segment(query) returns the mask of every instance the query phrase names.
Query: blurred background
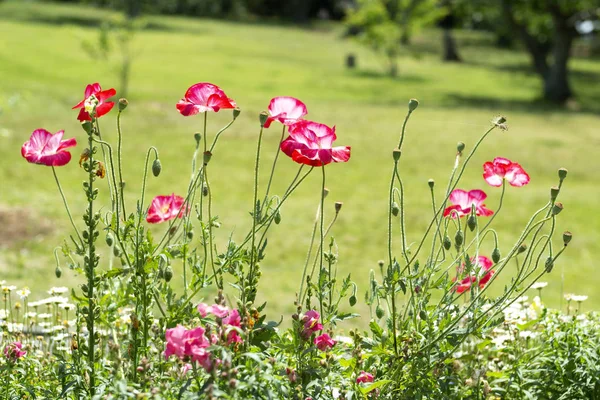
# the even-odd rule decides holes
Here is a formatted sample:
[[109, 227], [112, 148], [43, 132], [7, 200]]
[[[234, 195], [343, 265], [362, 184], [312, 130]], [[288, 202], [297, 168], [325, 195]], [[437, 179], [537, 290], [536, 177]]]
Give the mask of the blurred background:
[[[71, 231], [50, 168], [26, 163], [18, 151], [34, 129], [65, 130], [65, 137], [76, 137], [80, 143], [73, 153], [73, 162], [57, 170], [77, 222], [85, 209], [81, 183], [85, 174], [77, 162], [85, 137], [71, 107], [80, 101], [87, 83], [100, 82], [104, 90], [113, 87], [131, 103], [123, 115], [126, 193], [130, 210], [139, 196], [145, 150], [151, 145], [158, 147], [163, 167], [161, 177], [149, 180], [147, 196], [186, 192], [195, 143], [193, 135], [202, 129], [202, 117], [183, 118], [174, 106], [194, 82], [217, 83], [243, 109], [240, 118], [223, 136], [213, 157], [213, 189], [216, 211], [222, 223], [217, 235], [221, 244], [231, 235], [239, 241], [250, 225], [254, 149], [259, 128], [258, 115], [275, 95], [295, 96], [307, 104], [310, 119], [336, 126], [339, 145], [352, 145], [351, 162], [328, 167], [327, 219], [333, 217], [334, 201], [345, 202], [333, 232], [339, 252], [339, 276], [350, 274], [359, 285], [359, 300], [366, 289], [369, 273], [386, 254], [387, 193], [392, 149], [396, 146], [409, 98], [421, 101], [409, 124], [402, 159], [409, 243], [418, 241], [432, 214], [427, 179], [436, 179], [436, 195], [441, 198], [454, 160], [457, 141], [465, 141], [468, 151], [497, 114], [507, 116], [509, 131], [494, 131], [473, 160], [464, 177], [462, 189], [485, 189], [488, 208], [497, 209], [501, 189], [486, 186], [481, 165], [499, 155], [521, 163], [531, 176], [531, 184], [521, 188], [508, 187], [502, 212], [494, 222], [500, 237], [500, 249], [506, 254], [532, 213], [546, 203], [560, 167], [570, 170], [560, 197], [566, 208], [558, 219], [556, 246], [562, 246], [561, 231], [571, 230], [575, 238], [550, 275], [543, 301], [553, 307], [561, 307], [564, 292], [590, 296], [582, 308], [597, 309], [600, 305], [598, 261], [600, 251], [600, 0], [117, 0], [48, 2], [0, 0], [0, 281], [32, 288], [34, 300], [50, 287], [74, 285], [81, 279], [62, 262], [63, 275], [56, 279], [53, 251]], [[282, 223], [270, 232], [261, 285], [271, 316], [292, 311], [319, 199], [320, 178], [315, 174], [307, 181], [283, 208]], [[297, 170], [295, 164], [285, 157], [279, 161], [274, 190], [281, 194]], [[264, 172], [273, 160], [280, 135], [278, 126], [269, 129], [263, 142]], [[116, 139], [116, 111], [100, 119], [104, 139]], [[213, 133], [230, 121], [230, 111], [209, 114], [209, 132]], [[507, 268], [493, 289], [499, 293], [515, 271]], [[159, 226], [151, 228], [158, 236], [163, 232]]]

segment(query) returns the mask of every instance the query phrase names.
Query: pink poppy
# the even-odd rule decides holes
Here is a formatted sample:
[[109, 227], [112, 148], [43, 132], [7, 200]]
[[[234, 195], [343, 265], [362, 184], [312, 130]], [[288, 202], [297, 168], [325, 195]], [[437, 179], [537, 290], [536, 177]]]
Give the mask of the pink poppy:
[[503, 180], [507, 180], [511, 186], [520, 187], [528, 184], [530, 180], [529, 176], [520, 164], [511, 161], [505, 158], [497, 157], [491, 162], [487, 162], [483, 165], [484, 171], [483, 177], [489, 185], [497, 187], [502, 185]]
[[314, 343], [320, 351], [325, 351], [333, 347], [336, 343], [336, 341], [331, 338], [327, 333], [325, 333], [315, 338]]
[[488, 209], [483, 202], [488, 196], [481, 190], [472, 190], [468, 192], [461, 189], [454, 189], [448, 198], [453, 204], [444, 210], [444, 216], [450, 216], [454, 219], [458, 214], [458, 217], [468, 216], [471, 212], [471, 206], [475, 205], [475, 211], [477, 216], [489, 216], [493, 214], [493, 211]]
[[460, 282], [456, 287], [456, 292], [460, 294], [470, 289], [471, 285], [478, 279], [474, 276], [468, 276], [460, 281]]
[[116, 95], [116, 90], [113, 88], [103, 91], [102, 91], [99, 83], [92, 84], [88, 84], [85, 90], [84, 99], [71, 109], [81, 109], [77, 118], [80, 121], [91, 121], [90, 112], [95, 111], [94, 118], [99, 118], [108, 113], [114, 107], [114, 102], [107, 102], [106, 100]]
[[[471, 275], [462, 279], [456, 287], [456, 292], [460, 294], [470, 289], [471, 285], [478, 281], [477, 276], [482, 276], [477, 283], [482, 290], [496, 272], [491, 269], [493, 265], [492, 260], [485, 256], [478, 256], [477, 261], [473, 257], [471, 260], [474, 269]], [[464, 264], [459, 268], [457, 269], [458, 273], [462, 274], [466, 268]], [[456, 278], [452, 280], [456, 282]]]
[[229, 313], [228, 307], [216, 304], [209, 306], [204, 303], [200, 303], [197, 307], [198, 311], [202, 317], [206, 317], [206, 315], [210, 314], [214, 315], [219, 318], [225, 318]]
[[38, 164], [49, 166], [65, 166], [71, 159], [71, 154], [65, 149], [76, 146], [77, 143], [75, 138], [68, 139], [63, 141], [62, 139], [64, 134], [63, 130], [53, 134], [43, 129], [36, 129], [31, 135], [30, 139], [22, 145], [21, 154], [28, 162]]
[[296, 98], [284, 96], [272, 98], [268, 107], [269, 116], [264, 125], [265, 128], [269, 128], [273, 121], [278, 121], [284, 125], [288, 126], [298, 121], [307, 114], [307, 110], [305, 104]]
[[148, 223], [161, 223], [176, 218], [182, 218], [189, 210], [187, 206], [183, 210], [184, 198], [173, 194], [172, 195], [156, 196], [152, 201], [146, 219]]
[[369, 383], [374, 381], [374, 376], [371, 374], [367, 372], [363, 371], [361, 371], [358, 376], [356, 380], [356, 383], [360, 384], [361, 383]]
[[298, 163], [314, 166], [322, 166], [334, 162], [347, 162], [350, 157], [350, 147], [346, 146], [332, 147], [333, 142], [336, 140], [335, 127], [331, 128], [326, 125], [306, 120], [301, 120], [289, 126], [289, 137], [284, 140], [281, 144], [281, 150], [293, 160]]
[[210, 83], [198, 83], [191, 86], [185, 93], [185, 97], [178, 102], [176, 106], [180, 113], [185, 116], [189, 116], [204, 112], [210, 111], [217, 112], [221, 109], [232, 109], [237, 106], [234, 100], [230, 99], [219, 87]]
[[22, 343], [17, 341], [14, 342], [7, 345], [6, 345], [3, 351], [5, 357], [9, 360], [13, 362], [17, 361], [19, 358], [24, 357], [27, 353], [28, 352], [22, 350]]
[[[479, 267], [485, 271], [487, 271], [493, 266], [493, 262], [488, 257], [484, 256], [478, 256], [476, 262], [475, 257], [471, 257], [471, 264], [473, 264], [473, 268], [475, 268]], [[463, 262], [461, 266], [457, 269], [458, 273], [463, 273], [466, 267], [465, 263]]]
[[487, 284], [493, 276], [495, 274], [495, 270], [487, 270], [487, 271], [479, 281], [479, 285], [480, 289], [483, 289]]

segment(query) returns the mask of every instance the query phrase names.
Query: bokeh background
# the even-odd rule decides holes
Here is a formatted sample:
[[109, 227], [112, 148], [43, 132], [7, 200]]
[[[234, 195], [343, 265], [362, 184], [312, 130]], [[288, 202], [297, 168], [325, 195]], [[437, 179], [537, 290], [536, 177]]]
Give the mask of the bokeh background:
[[[253, 166], [259, 114], [274, 96], [295, 96], [307, 104], [310, 119], [336, 126], [339, 144], [352, 146], [351, 162], [328, 167], [327, 215], [332, 218], [334, 201], [345, 202], [333, 231], [339, 251], [339, 275], [351, 274], [359, 286], [359, 300], [366, 289], [369, 273], [386, 254], [387, 193], [392, 150], [396, 144], [410, 97], [421, 101], [409, 124], [402, 159], [409, 243], [418, 241], [431, 216], [427, 179], [435, 179], [438, 198], [443, 193], [459, 140], [470, 149], [495, 115], [507, 116], [509, 131], [495, 131], [482, 147], [465, 174], [462, 189], [483, 188], [488, 194], [487, 206], [496, 209], [501, 191], [484, 183], [481, 165], [499, 155], [520, 162], [531, 176], [531, 184], [522, 188], [508, 187], [503, 209], [495, 223], [500, 239], [500, 249], [506, 253], [532, 213], [546, 203], [560, 167], [570, 170], [560, 197], [566, 208], [559, 218], [556, 246], [561, 246], [560, 231], [572, 230], [574, 239], [552, 273], [542, 279], [549, 282], [543, 300], [552, 307], [561, 307], [564, 292], [590, 296], [582, 308], [597, 309], [600, 305], [598, 262], [600, 246], [600, 49], [599, 0], [529, 2], [524, 0], [481, 1], [347, 0], [156, 0], [43, 2], [0, 0], [0, 279], [42, 295], [48, 287], [76, 285], [80, 278], [62, 262], [63, 276], [56, 279], [53, 250], [68, 236], [70, 229], [50, 168], [25, 163], [18, 150], [34, 129], [61, 130], [80, 141], [71, 163], [57, 171], [76, 218], [85, 210], [81, 183], [85, 174], [76, 162], [85, 138], [72, 107], [81, 100], [86, 83], [100, 82], [105, 89], [113, 87], [131, 103], [123, 115], [126, 193], [129, 209], [134, 207], [140, 188], [144, 156], [149, 145], [158, 147], [164, 170], [159, 178], [149, 180], [147, 196], [185, 192], [189, 180], [195, 133], [202, 130], [202, 117], [183, 118], [174, 107], [190, 84], [209, 81], [220, 86], [243, 109], [240, 118], [223, 136], [211, 162], [216, 211], [223, 225], [217, 232], [220, 243], [243, 236], [250, 225]], [[292, 311], [319, 198], [320, 178], [315, 173], [284, 206], [281, 223], [270, 232], [261, 285], [271, 315]], [[263, 141], [263, 172], [271, 165], [280, 135], [278, 125], [268, 130]], [[297, 170], [296, 165], [285, 157], [280, 159], [274, 188], [281, 194]], [[116, 140], [115, 111], [100, 120], [104, 138]], [[209, 132], [214, 133], [231, 119], [229, 110], [209, 115]], [[506, 269], [502, 280], [509, 281], [512, 271]]]

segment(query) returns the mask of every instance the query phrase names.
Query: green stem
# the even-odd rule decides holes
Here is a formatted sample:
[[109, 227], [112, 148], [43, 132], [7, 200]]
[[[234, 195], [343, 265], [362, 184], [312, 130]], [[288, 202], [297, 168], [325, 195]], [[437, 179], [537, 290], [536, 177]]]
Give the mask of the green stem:
[[393, 275], [394, 263], [392, 251], [392, 240], [393, 236], [392, 223], [392, 215], [393, 197], [395, 177], [398, 165], [398, 161], [394, 160], [394, 168], [390, 182], [388, 212], [388, 259], [389, 263], [387, 277], [390, 293], [390, 298], [392, 309], [391, 317], [392, 319], [392, 330], [395, 356], [398, 356], [397, 332], [396, 327], [396, 318], [397, 312], [395, 294], [395, 281]]
[[117, 115], [117, 128], [118, 138], [117, 157], [118, 165], [119, 185], [118, 187], [120, 191], [120, 198], [122, 206], [121, 206], [124, 218], [126, 218], [126, 213], [124, 197], [124, 190], [122, 168], [122, 141], [121, 120], [121, 116], [122, 112], [120, 109]]
[[[319, 254], [320, 264], [320, 275], [323, 271], [324, 249], [324, 211], [325, 189], [326, 176], [325, 173], [325, 165], [322, 165], [321, 170], [322, 168], [322, 179], [321, 192], [320, 215], [320, 247], [319, 245], [320, 250]], [[321, 311], [322, 309], [322, 298], [320, 295]], [[321, 313], [321, 319], [323, 323], [324, 317]]]
[[61, 196], [70, 221], [76, 233], [81, 244], [83, 245], [83, 240], [79, 231], [75, 224], [69, 207], [64, 193], [61, 186], [54, 166], [52, 166], [52, 169], [55, 180]]
[[261, 207], [262, 208], [267, 201], [273, 178], [280, 151], [281, 144], [285, 135], [286, 127], [287, 126], [283, 125], [282, 133], [280, 138], [272, 166], [271, 171], [266, 190], [264, 199], [263, 204]]
[[248, 282], [252, 285], [253, 284], [255, 264], [255, 249], [256, 227], [257, 222], [259, 216], [258, 215], [259, 208], [257, 206], [258, 196], [259, 174], [260, 153], [261, 147], [262, 138], [264, 127], [265, 126], [261, 125], [257, 146], [255, 165], [254, 174], [254, 190], [252, 210], [253, 222], [252, 228], [251, 245], [251, 249], [250, 266], [248, 278]]

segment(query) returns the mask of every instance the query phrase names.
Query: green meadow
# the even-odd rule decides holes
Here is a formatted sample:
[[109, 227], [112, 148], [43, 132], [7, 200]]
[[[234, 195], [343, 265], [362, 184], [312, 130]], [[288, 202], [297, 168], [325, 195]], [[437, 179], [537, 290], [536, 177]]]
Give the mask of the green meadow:
[[[295, 96], [307, 104], [310, 119], [336, 126], [337, 144], [353, 146], [350, 163], [327, 166], [326, 219], [332, 218], [335, 200], [345, 203], [332, 231], [339, 253], [339, 275], [351, 274], [359, 286], [359, 304], [371, 271], [386, 254], [387, 226], [387, 193], [392, 164], [391, 150], [396, 146], [409, 98], [417, 98], [421, 103], [409, 122], [401, 163], [405, 189], [409, 245], [419, 240], [432, 215], [427, 179], [435, 179], [438, 199], [442, 196], [454, 161], [457, 141], [464, 141], [468, 152], [496, 114], [507, 116], [509, 131], [496, 130], [484, 143], [466, 171], [461, 188], [486, 190], [488, 208], [497, 209], [501, 190], [487, 186], [482, 177], [482, 164], [498, 155], [519, 162], [531, 176], [531, 184], [521, 188], [508, 187], [502, 211], [494, 223], [505, 254], [532, 214], [546, 203], [560, 167], [570, 170], [560, 198], [565, 208], [558, 219], [555, 249], [562, 247], [560, 231], [570, 230], [575, 237], [551, 274], [541, 280], [549, 282], [542, 299], [553, 308], [561, 304], [561, 292], [590, 295], [582, 309], [600, 308], [598, 261], [600, 254], [600, 59], [574, 58], [570, 64], [576, 101], [561, 109], [535, 102], [542, 82], [530, 71], [526, 52], [494, 48], [492, 35], [476, 32], [457, 32], [463, 63], [443, 63], [440, 56], [441, 32], [430, 29], [419, 34], [401, 58], [398, 78], [387, 77], [382, 58], [352, 40], [343, 39], [343, 26], [323, 22], [304, 27], [168, 17], [145, 17], [146, 28], [137, 32], [132, 43], [132, 66], [127, 109], [122, 116], [127, 207], [133, 211], [141, 186], [144, 159], [148, 146], [158, 147], [163, 168], [160, 178], [149, 177], [147, 199], [159, 194], [185, 193], [189, 181], [195, 133], [202, 130], [202, 117], [182, 117], [174, 107], [189, 86], [197, 82], [217, 83], [243, 110], [239, 118], [222, 137], [211, 161], [215, 212], [223, 225], [217, 230], [218, 243], [243, 238], [251, 223], [253, 168], [259, 126], [258, 115], [275, 95]], [[65, 130], [65, 136], [79, 139], [71, 163], [57, 171], [78, 224], [86, 203], [81, 185], [86, 175], [77, 163], [86, 138], [71, 107], [81, 100], [86, 83], [100, 82], [103, 88], [118, 87], [118, 47], [106, 58], [91, 56], [83, 50], [82, 42], [97, 40], [99, 23], [117, 16], [92, 8], [13, 1], [0, 3], [0, 262], [0, 281], [33, 289], [35, 299], [51, 286], [71, 286], [81, 279], [62, 262], [63, 276], [56, 279], [53, 251], [71, 231], [50, 168], [26, 163], [19, 150], [34, 129]], [[294, 309], [293, 300], [298, 287], [319, 199], [320, 174], [314, 172], [283, 207], [281, 224], [270, 231], [260, 287], [271, 317]], [[263, 192], [280, 135], [280, 126], [275, 124], [264, 134], [261, 188]], [[283, 193], [298, 167], [283, 154], [277, 168], [273, 193]], [[103, 138], [116, 141], [116, 109], [100, 120]], [[230, 121], [230, 110], [208, 115], [209, 136]], [[508, 268], [494, 284], [498, 293], [513, 271]], [[352, 70], [345, 68], [345, 56], [354, 53], [359, 66]], [[154, 226], [155, 237], [162, 234], [165, 226]], [[109, 267], [106, 256], [101, 267]], [[177, 275], [172, 282], [182, 284]]]

